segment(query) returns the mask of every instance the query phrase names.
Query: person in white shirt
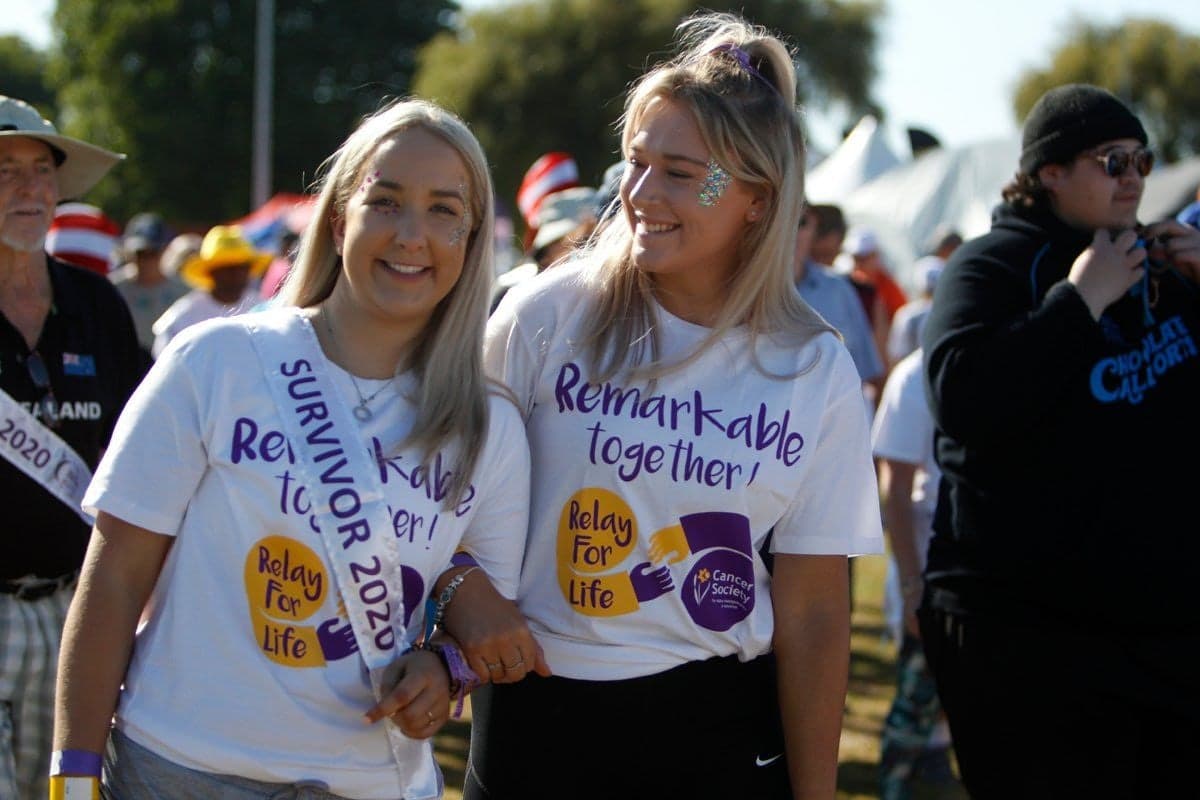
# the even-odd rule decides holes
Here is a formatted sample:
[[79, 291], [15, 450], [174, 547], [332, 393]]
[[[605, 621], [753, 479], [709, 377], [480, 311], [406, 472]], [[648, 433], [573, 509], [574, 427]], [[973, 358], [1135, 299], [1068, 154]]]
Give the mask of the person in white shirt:
[[180, 268], [180, 277], [193, 289], [169, 306], [154, 323], [152, 329], [154, 336], [151, 354], [156, 359], [172, 339], [189, 326], [211, 318], [233, 316], [248, 311], [259, 303], [260, 299], [252, 281], [262, 275], [274, 257], [269, 253], [256, 250], [244, 237], [239, 227], [218, 225], [212, 228], [205, 234], [199, 253], [186, 261]]
[[918, 795], [920, 783], [945, 785], [955, 780], [949, 764], [950, 735], [921, 643], [916, 611], [924, 586], [923, 576], [941, 473], [934, 456], [934, 424], [923, 381], [923, 351], [919, 347], [898, 362], [889, 375], [873, 421], [872, 446], [878, 461], [885, 527], [891, 550], [885, 587], [884, 616], [897, 647], [897, 689], [881, 735], [880, 778], [880, 800], [905, 800]]
[[913, 268], [920, 292], [918, 296], [904, 304], [896, 313], [889, 330], [887, 344], [887, 356], [889, 367], [893, 367], [907, 355], [920, 347], [923, 324], [929, 313], [937, 281], [945, 264], [941, 257], [930, 255], [918, 259]]
[[[431, 103], [409, 100], [393, 103], [363, 121], [333, 156], [292, 275], [273, 309], [194, 324], [169, 344], [131, 400], [82, 503], [97, 519], [62, 647], [55, 746], [75, 768], [84, 796], [94, 796], [103, 757], [105, 791], [115, 797], [236, 798], [298, 797], [428, 800], [442, 795], [443, 781], [429, 741], [476, 678], [492, 662], [512, 668], [491, 680], [516, 680], [545, 665], [525, 624], [464, 656], [445, 634], [427, 635], [426, 599], [434, 596], [448, 629], [454, 593], [487, 584], [495, 616], [521, 620], [510, 598], [516, 593], [528, 514], [529, 460], [520, 418], [510, 399], [486, 381], [482, 368], [482, 341], [492, 269], [493, 192], [485, 156], [464, 123]], [[473, 560], [473, 566], [449, 566], [456, 553]]]
[[802, 207], [804, 150], [791, 54], [775, 36], [731, 14], [703, 14], [682, 22], [683, 52], [645, 75], [630, 92], [623, 118], [621, 212], [603, 221], [578, 257], [512, 288], [489, 320], [485, 363], [515, 393], [525, 418], [532, 459], [530, 530], [517, 599], [555, 675], [486, 687], [473, 695], [472, 745], [464, 798], [632, 797], [743, 798], [834, 797], [849, 654], [848, 555], [883, 550], [877, 491], [859, 375], [837, 333], [801, 299], [793, 284], [794, 243]]

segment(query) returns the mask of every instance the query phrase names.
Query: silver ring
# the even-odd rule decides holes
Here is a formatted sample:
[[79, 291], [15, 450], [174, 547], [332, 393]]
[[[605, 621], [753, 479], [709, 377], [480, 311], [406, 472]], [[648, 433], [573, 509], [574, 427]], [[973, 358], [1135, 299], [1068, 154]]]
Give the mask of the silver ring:
[[515, 669], [521, 666], [525, 663], [523, 659], [519, 659], [511, 665], [502, 665], [506, 671], [510, 671]]
[[435, 720], [434, 714], [431, 711], [427, 711], [428, 723], [430, 725], [434, 724]]
[[490, 663], [485, 661], [485, 665], [489, 671], [504, 667], [502, 663]]

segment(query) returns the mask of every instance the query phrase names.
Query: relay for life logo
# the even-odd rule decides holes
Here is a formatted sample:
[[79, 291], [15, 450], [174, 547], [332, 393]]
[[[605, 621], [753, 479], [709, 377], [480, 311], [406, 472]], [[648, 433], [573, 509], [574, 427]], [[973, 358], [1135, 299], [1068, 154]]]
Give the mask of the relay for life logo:
[[[715, 631], [725, 631], [750, 614], [755, 600], [749, 521], [745, 516], [729, 512], [705, 512], [683, 516], [677, 525], [661, 529], [648, 538], [649, 559], [628, 564], [639, 551], [639, 525], [629, 505], [614, 492], [601, 488], [585, 488], [573, 494], [560, 513], [557, 541], [557, 572], [563, 596], [574, 611], [588, 616], [613, 617], [637, 611], [642, 604], [677, 591], [687, 612], [697, 625]], [[673, 569], [684, 573], [677, 582]]]

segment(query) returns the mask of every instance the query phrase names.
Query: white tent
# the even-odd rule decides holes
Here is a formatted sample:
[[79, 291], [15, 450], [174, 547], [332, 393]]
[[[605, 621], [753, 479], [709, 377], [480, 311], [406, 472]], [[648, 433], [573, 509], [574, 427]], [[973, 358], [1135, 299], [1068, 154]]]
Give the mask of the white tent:
[[913, 161], [897, 166], [835, 201], [841, 206], [851, 227], [868, 227], [875, 232], [888, 265], [896, 278], [908, 289], [914, 286], [910, 268], [923, 253], [924, 244], [939, 226], [951, 226], [967, 239], [989, 230], [992, 209], [1000, 202], [1000, 190], [1015, 175], [1020, 143], [1014, 138], [988, 140], [957, 148], [939, 148], [927, 151]]
[[884, 131], [873, 116], [868, 115], [862, 118], [847, 137], [839, 144], [837, 148], [808, 172], [805, 185], [808, 202], [841, 204], [850, 192], [900, 164], [900, 160], [892, 151], [885, 140]]

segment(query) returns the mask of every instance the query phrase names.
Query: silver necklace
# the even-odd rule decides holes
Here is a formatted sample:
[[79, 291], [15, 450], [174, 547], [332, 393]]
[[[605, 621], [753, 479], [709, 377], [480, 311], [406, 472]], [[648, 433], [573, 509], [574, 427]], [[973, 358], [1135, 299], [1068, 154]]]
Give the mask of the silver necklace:
[[[361, 423], [372, 419], [373, 413], [367, 404], [392, 384], [389, 380], [368, 396], [364, 396], [352, 372], [346, 369], [359, 400], [358, 405], [353, 408], [353, 414]], [[326, 310], [322, 309], [321, 315], [324, 319], [325, 325], [330, 335], [331, 341], [339, 355], [343, 355], [333, 330]]]

